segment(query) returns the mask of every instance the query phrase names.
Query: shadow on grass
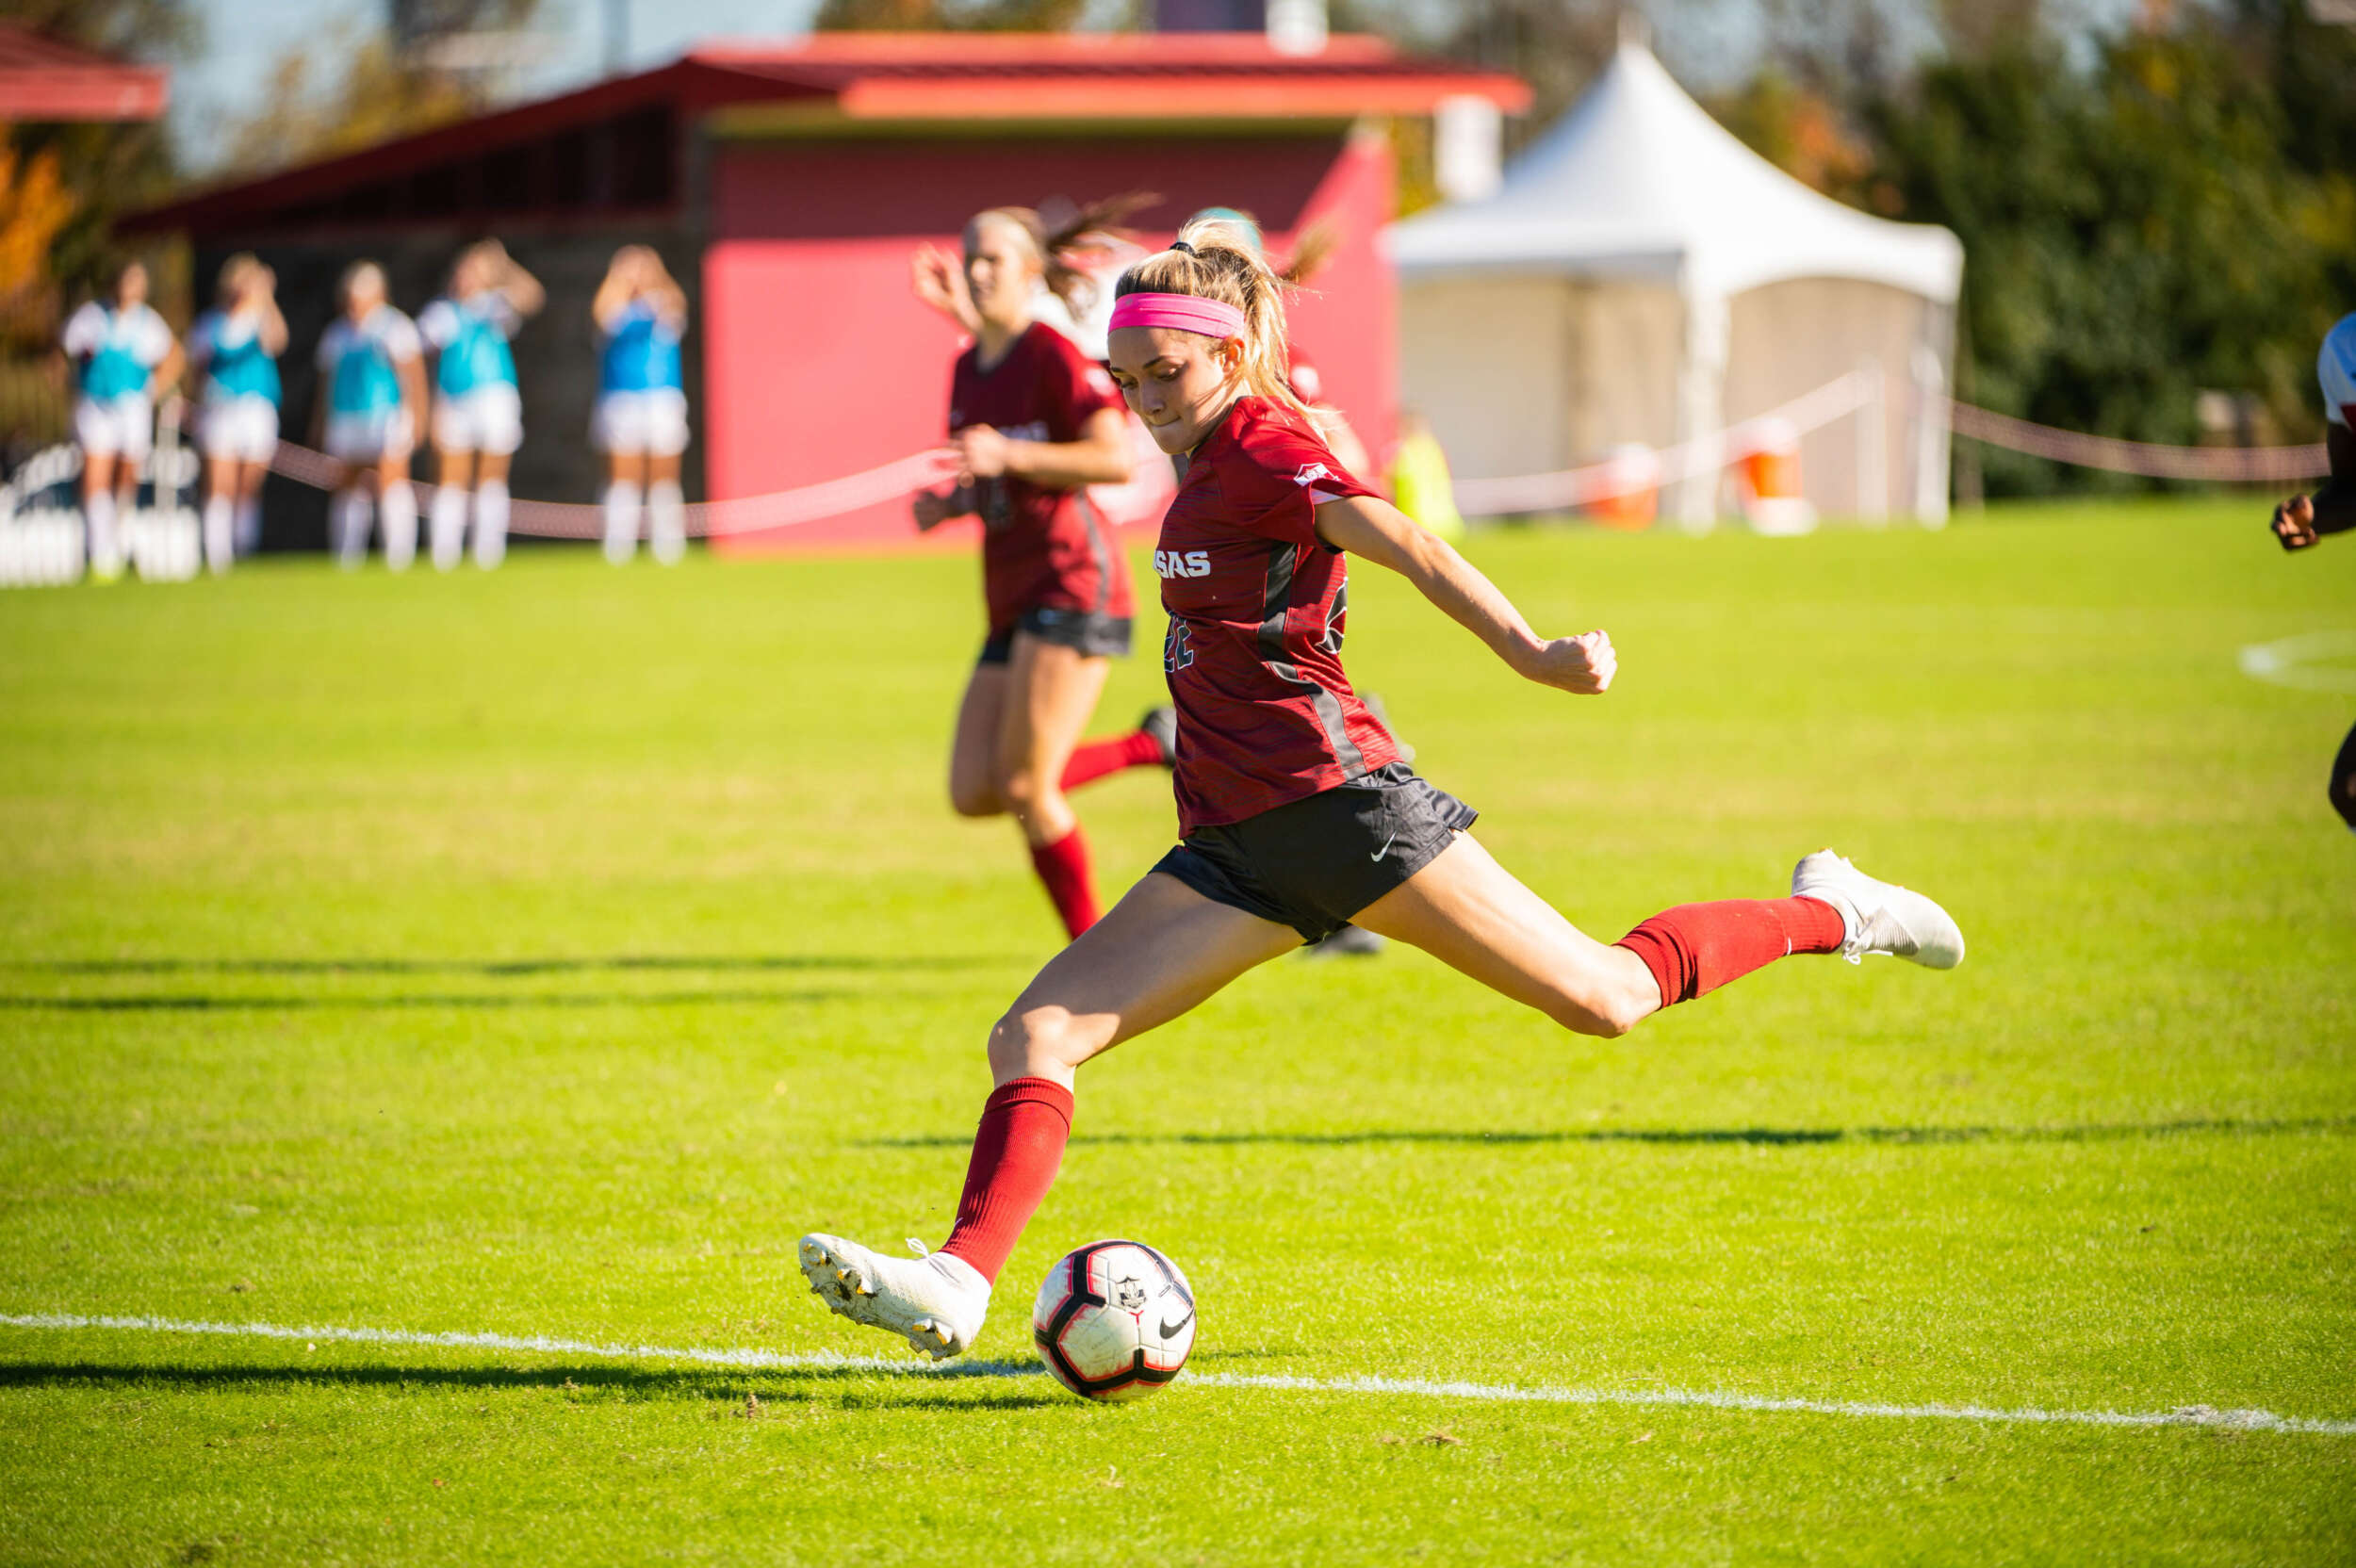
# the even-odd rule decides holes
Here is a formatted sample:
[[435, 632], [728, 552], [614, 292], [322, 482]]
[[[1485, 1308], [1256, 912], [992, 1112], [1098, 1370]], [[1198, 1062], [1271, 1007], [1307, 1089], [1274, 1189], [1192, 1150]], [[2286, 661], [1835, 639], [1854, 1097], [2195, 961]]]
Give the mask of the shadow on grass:
[[817, 1004], [870, 994], [847, 989], [776, 990], [708, 990], [536, 994], [415, 994], [336, 996], [155, 994], [98, 997], [35, 997], [0, 995], [0, 1011], [118, 1012], [246, 1010], [319, 1010], [532, 1008], [569, 1008], [620, 1006], [660, 1007], [708, 1004]]
[[897, 1372], [867, 1367], [761, 1368], [741, 1370], [645, 1369], [600, 1364], [516, 1367], [322, 1366], [231, 1364], [206, 1365], [33, 1362], [0, 1364], [0, 1389], [167, 1388], [191, 1393], [255, 1387], [405, 1390], [527, 1390], [563, 1395], [576, 1402], [673, 1400], [744, 1405], [749, 1394], [764, 1404], [826, 1403], [844, 1409], [922, 1405], [939, 1409], [1018, 1409], [1072, 1401], [1044, 1379], [1037, 1364], [984, 1362]]
[[[1141, 1133], [1074, 1135], [1072, 1146], [1273, 1146], [1346, 1148], [1389, 1144], [1533, 1145], [1763, 1145], [2037, 1143], [2153, 1139], [2192, 1135], [2258, 1136], [2356, 1131], [2356, 1116], [2278, 1119], [2196, 1119], [2143, 1123], [2109, 1123], [2053, 1126], [1947, 1126], [1824, 1128], [1710, 1128], [1678, 1129], [1609, 1128], [1546, 1131], [1471, 1131], [1389, 1129], [1329, 1133], [1299, 1132]], [[971, 1133], [864, 1140], [859, 1147], [907, 1149], [971, 1148]]]
[[505, 960], [355, 958], [286, 959], [273, 958], [220, 959], [184, 958], [0, 961], [0, 971], [67, 975], [239, 974], [299, 975], [465, 973], [495, 978], [602, 971], [676, 972], [933, 971], [983, 968], [1020, 960], [986, 955], [794, 955], [718, 956], [620, 956], [532, 958]]

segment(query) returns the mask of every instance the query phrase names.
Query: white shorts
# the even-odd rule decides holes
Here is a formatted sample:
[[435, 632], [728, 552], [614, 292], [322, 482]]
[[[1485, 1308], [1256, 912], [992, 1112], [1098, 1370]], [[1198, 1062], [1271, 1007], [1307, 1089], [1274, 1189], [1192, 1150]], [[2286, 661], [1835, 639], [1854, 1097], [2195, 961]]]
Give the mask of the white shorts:
[[324, 445], [329, 455], [348, 465], [367, 465], [408, 456], [414, 439], [408, 409], [400, 405], [368, 413], [330, 414], [324, 428]]
[[433, 416], [433, 438], [437, 446], [452, 450], [509, 456], [518, 449], [522, 435], [519, 394], [515, 386], [496, 383], [478, 386], [455, 397], [437, 397]]
[[134, 392], [105, 400], [78, 399], [74, 410], [74, 439], [87, 454], [102, 456], [120, 456], [134, 462], [143, 461], [153, 449], [154, 418], [151, 401], [144, 393]]
[[205, 457], [217, 461], [233, 460], [255, 464], [268, 463], [275, 450], [279, 429], [278, 410], [269, 398], [256, 395], [243, 395], [222, 400], [207, 402], [201, 409], [197, 442]]
[[608, 454], [672, 457], [682, 453], [688, 442], [687, 402], [682, 389], [663, 387], [636, 391], [614, 391], [602, 394], [596, 404], [591, 426], [592, 444]]

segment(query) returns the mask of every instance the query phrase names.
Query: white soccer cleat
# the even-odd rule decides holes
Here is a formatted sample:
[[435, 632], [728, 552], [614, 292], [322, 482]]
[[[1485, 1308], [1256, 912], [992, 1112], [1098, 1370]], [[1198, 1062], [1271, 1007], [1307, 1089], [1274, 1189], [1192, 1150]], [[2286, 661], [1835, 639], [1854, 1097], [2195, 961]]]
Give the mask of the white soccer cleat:
[[1903, 887], [1874, 879], [1828, 848], [1804, 857], [1793, 870], [1792, 895], [1816, 898], [1832, 906], [1841, 916], [1846, 936], [1840, 954], [1854, 964], [1869, 955], [1895, 956], [1935, 970], [1956, 968], [1965, 956], [1965, 941], [1956, 922], [1933, 900]]
[[906, 1338], [915, 1350], [942, 1361], [970, 1349], [982, 1326], [990, 1296], [990, 1284], [964, 1261], [945, 1253], [925, 1253], [919, 1243], [911, 1242], [919, 1256], [905, 1259], [882, 1255], [857, 1244], [821, 1233], [803, 1236], [798, 1250], [801, 1268], [814, 1293], [833, 1311], [858, 1323], [874, 1326]]

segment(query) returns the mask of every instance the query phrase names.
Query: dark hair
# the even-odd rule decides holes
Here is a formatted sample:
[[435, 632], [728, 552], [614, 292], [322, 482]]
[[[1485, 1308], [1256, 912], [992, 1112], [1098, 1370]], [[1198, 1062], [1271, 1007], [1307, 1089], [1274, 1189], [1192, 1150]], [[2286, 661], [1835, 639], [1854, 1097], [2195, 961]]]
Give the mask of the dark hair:
[[1078, 253], [1104, 248], [1129, 236], [1120, 225], [1128, 217], [1159, 202], [1158, 194], [1134, 191], [1078, 205], [1061, 198], [1052, 198], [1038, 208], [1001, 206], [978, 212], [966, 225], [969, 234], [983, 220], [995, 219], [1022, 230], [1042, 263], [1045, 285], [1076, 314], [1084, 312], [1091, 302], [1093, 280], [1074, 258]]

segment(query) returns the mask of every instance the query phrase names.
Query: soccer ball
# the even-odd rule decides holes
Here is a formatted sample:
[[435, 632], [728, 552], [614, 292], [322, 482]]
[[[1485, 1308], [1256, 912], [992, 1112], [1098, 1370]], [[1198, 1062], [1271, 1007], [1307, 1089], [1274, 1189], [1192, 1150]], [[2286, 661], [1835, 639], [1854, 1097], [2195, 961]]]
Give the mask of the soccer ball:
[[1186, 1361], [1196, 1334], [1194, 1293], [1177, 1266], [1154, 1249], [1130, 1240], [1105, 1240], [1086, 1245], [1066, 1255], [1050, 1269], [1039, 1291], [1033, 1313], [1033, 1337], [1052, 1376], [1076, 1395], [1100, 1401], [1143, 1398], [1175, 1378]]

